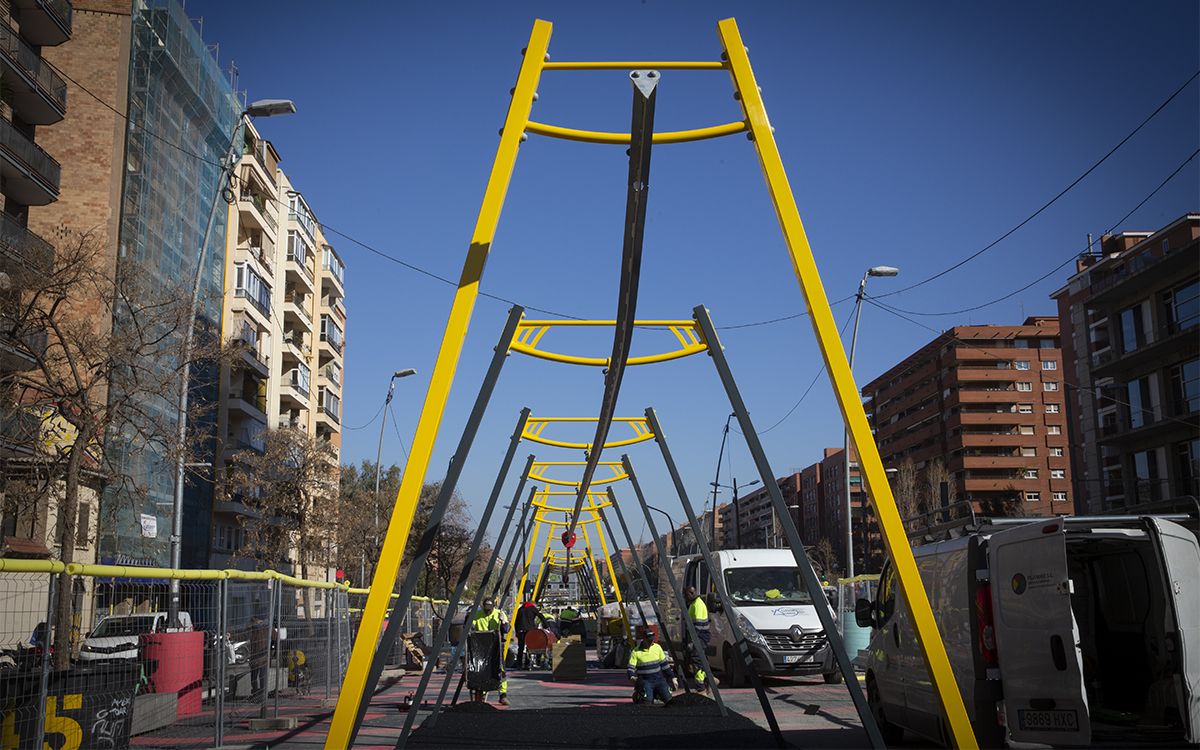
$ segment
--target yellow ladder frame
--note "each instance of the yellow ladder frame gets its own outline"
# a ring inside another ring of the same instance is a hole
[[[527,132],[595,143],[629,143],[629,134],[585,131],[530,122],[531,109],[542,70],[727,69],[745,117],[744,121],[686,131],[653,134],[654,143],[677,143],[747,131],[753,141],[838,405],[858,456],[865,485],[879,521],[882,539],[894,566],[930,676],[957,748],[976,748],[977,744],[923,585],[825,293],[748,56],[734,18],[721,20],[716,28],[724,50],[722,62],[548,62],[548,48],[553,24],[536,19],[524,55],[477,220],[435,364],[362,618],[325,745],[330,750],[347,748],[381,630],[465,338],[519,147]]]

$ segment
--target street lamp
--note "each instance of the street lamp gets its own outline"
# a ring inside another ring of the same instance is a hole
[[[395,380],[416,374],[416,369],[407,368],[393,372],[389,380],[387,393],[382,411],[381,424],[377,448],[375,486],[374,490],[374,545],[378,548],[379,526],[379,495],[381,479],[381,462],[382,446],[389,407],[393,397]],[[364,553],[361,574],[365,582],[365,551]]]
[[[716,472],[714,480],[711,484],[712,488],[712,515],[710,519],[710,536],[714,549],[716,546],[715,527],[716,523],[717,507],[717,498],[720,476],[720,469],[727,438],[730,428],[730,422],[737,415],[730,413],[724,426],[718,458],[716,465]]]
[[[844,504],[845,543],[846,553],[845,569],[847,577],[854,577],[852,514],[849,445],[849,432],[847,428],[844,432],[843,455],[843,463],[845,491]],[[865,294],[865,289],[868,277],[896,277],[900,270],[894,267],[881,265],[869,268],[862,277],[856,295],[855,318],[848,364],[852,376],[862,304]]]
[[[190,381],[190,364],[196,319],[198,314],[200,293],[207,247],[215,220],[220,199],[232,174],[240,147],[239,136],[247,120],[256,117],[266,117],[296,113],[293,101],[280,99],[266,99],[252,102],[238,117],[231,135],[230,147],[221,163],[221,169],[200,246],[193,281],[189,315],[187,319],[181,353],[182,364],[177,409],[177,424],[178,451],[172,511],[172,526],[170,540],[171,568],[178,569],[181,565],[181,545],[186,444],[187,416]],[[180,605],[180,580],[172,577],[169,588],[168,611],[168,624],[174,628],[180,627],[179,617]]]
[[[772,522],[771,535],[771,542],[767,545],[779,544],[779,535],[777,527],[777,515],[773,505],[771,518]],[[802,506],[798,505],[784,505],[789,511],[800,510]]]
[[[676,535],[677,529],[672,518],[664,511],[654,506],[646,504],[646,507],[657,512],[662,514],[668,521],[672,529],[671,536],[671,557],[675,557],[676,545]]]
[[[714,492],[719,487],[733,490],[733,495],[734,518],[735,528],[735,543],[737,548],[741,548],[740,508],[738,500],[738,483],[735,476],[732,480],[732,486],[719,484],[718,482],[711,483],[714,487]],[[761,483],[761,480],[756,479],[742,486],[744,488],[752,487]]]

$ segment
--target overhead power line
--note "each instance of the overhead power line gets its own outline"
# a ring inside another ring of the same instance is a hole
[[[1200,71],[1197,71],[1112,148],[1078,177],[1035,211],[999,237],[972,254],[944,269],[911,285],[877,296],[884,297],[896,295],[925,285],[963,266],[996,246],[1041,214],[1081,182],[1114,154],[1162,111],[1200,75]]]

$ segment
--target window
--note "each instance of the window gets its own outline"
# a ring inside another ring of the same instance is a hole
[[[1121,311],[1119,319],[1122,348],[1122,353],[1127,353],[1135,350],[1143,343],[1144,339],[1143,325],[1140,304]]]
[[[262,314],[270,317],[271,295],[271,289],[264,279],[252,268],[245,263],[236,263],[235,268],[235,296],[249,299]]]
[[[331,316],[325,315],[321,315],[320,332],[321,341],[327,342],[336,350],[340,352],[343,346],[343,332]]]
[[[1060,404],[1050,403],[1045,405],[1045,409],[1046,413],[1052,414],[1056,414],[1060,412]]]
[[[1024,414],[1033,414],[1033,404],[1018,404],[1018,412]]]
[[[1037,455],[1036,448],[1034,447],[1025,446],[1020,449],[1022,457],[1034,457]]]
[[[1039,348],[1044,349],[1050,349],[1057,348],[1057,342],[1053,339],[1040,339],[1039,342]]]
[[[1025,339],[1016,339],[1014,342],[1014,348],[1029,348],[1029,341]]]
[[[1059,389],[1059,383],[1052,381],[1043,381],[1043,387],[1044,391],[1049,392],[1057,392]]]
[[[1161,495],[1161,490],[1156,452],[1156,450],[1140,451],[1132,454],[1134,474],[1136,485],[1137,500],[1141,502],[1159,499]]]
[[[1137,428],[1145,425],[1152,414],[1151,410],[1149,381],[1146,376],[1126,383],[1127,399],[1129,406],[1129,422],[1131,428]]]
[[[1064,457],[1064,449],[1061,447],[1050,447],[1050,457]]]
[[[1067,502],[1067,493],[1064,491],[1056,491],[1052,493],[1052,502]]]
[[[1171,368],[1170,378],[1175,410],[1177,414],[1189,414],[1200,411],[1200,359],[1194,359]]]
[[[1050,469],[1050,479],[1065,479],[1065,469]]]
[[[1039,475],[1037,469],[1025,469],[1023,472],[1023,479],[1037,479]]]
[[[1061,426],[1057,425],[1049,425],[1047,429],[1049,435],[1062,435]]]
[[[1019,425],[1019,434],[1024,435],[1034,435],[1034,427],[1031,425]]]
[[[1194,280],[1166,292],[1164,296],[1168,314],[1170,319],[1169,329],[1172,333],[1187,329],[1200,324],[1200,280]]]
[[[1032,391],[1032,382],[1016,382],[1016,390],[1023,392],[1028,392]]]
[[[78,504],[77,529],[75,543],[76,549],[86,549],[89,544],[91,515],[91,504],[86,502],[81,502]]]
[[[876,597],[877,620],[875,624],[878,628],[884,627],[888,622],[894,613],[896,601],[897,581],[894,569],[888,562],[882,574]]]
[[[1030,362],[1023,360],[1015,361],[1015,370],[1030,370]]]
[[[1041,363],[1041,369],[1045,371],[1052,371],[1057,370],[1057,361],[1051,360],[1043,360]]]
[[[1195,488],[1200,480],[1200,439],[1193,439],[1189,441],[1177,444],[1176,448],[1179,476],[1185,492],[1195,492]]]
[[[1030,502],[1040,502],[1040,492],[1034,491],[1024,491],[1024,497],[1025,501]]]

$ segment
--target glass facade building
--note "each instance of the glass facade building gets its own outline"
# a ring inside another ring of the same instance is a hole
[[[117,274],[136,267],[157,287],[190,290],[208,217],[214,200],[220,200],[202,271],[199,337],[220,331],[227,211],[221,198],[220,163],[227,152],[242,108],[229,82],[179,3],[169,0],[134,0],[132,7],[128,107]],[[136,426],[128,424],[109,430],[105,448],[131,480],[106,488],[99,539],[101,558],[119,553],[164,565],[168,563],[175,470],[169,450],[139,436]],[[204,567],[207,563],[213,493],[208,471],[190,472],[184,498],[183,567]],[[177,404],[174,396],[146,398],[138,410],[156,421],[156,432],[173,422]],[[217,399],[215,375],[193,370],[191,403],[211,403]],[[215,425],[208,419],[194,426],[211,452],[215,447]],[[160,367],[174,371],[178,363],[164,357]],[[118,313],[113,325],[129,325]]]

